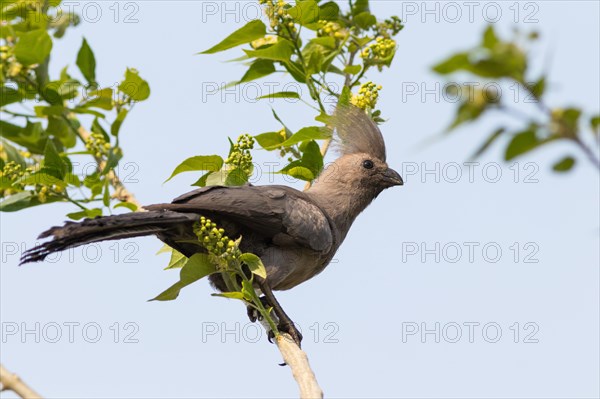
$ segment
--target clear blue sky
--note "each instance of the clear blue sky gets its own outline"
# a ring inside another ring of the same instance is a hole
[[[457,131],[455,135],[424,148],[423,142],[439,134],[451,119],[455,107],[440,94],[420,95],[446,83],[430,72],[430,66],[452,52],[476,44],[488,18],[503,35],[510,32],[516,17],[519,28],[541,32],[541,45],[533,50],[534,69],[549,71],[549,104],[558,106],[575,105],[594,113],[599,111],[599,4],[592,1],[559,1],[478,3],[471,10],[461,1],[452,9],[444,3],[374,1],[371,5],[376,16],[405,15],[406,27],[398,37],[399,48],[393,68],[368,77],[384,86],[379,104],[389,122],[383,126],[390,165],[404,173],[406,185],[383,193],[357,221],[332,265],[316,278],[278,297],[304,332],[304,347],[327,397],[599,397],[599,173],[583,160],[572,173],[561,177],[550,172],[552,162],[567,153],[582,155],[568,144],[556,144],[518,160],[517,165],[501,163],[502,142],[480,160],[471,180],[466,168],[455,183],[456,163],[461,165],[490,132],[504,120],[500,115]],[[14,245],[32,247],[39,232],[61,222],[72,206],[57,204],[1,216],[2,250],[1,284],[2,363],[19,374],[47,398],[294,397],[298,392],[288,368],[278,367],[279,353],[263,336],[255,343],[256,326],[248,325],[244,309],[239,303],[210,296],[211,288],[204,282],[186,289],[175,303],[146,302],[177,279],[177,271],[163,271],[167,257],[154,255],[161,245],[154,237],[101,245],[84,252],[79,248],[55,261],[19,267]],[[312,112],[300,104],[254,102],[251,98],[285,83],[272,79],[221,96],[212,92],[212,87],[242,76],[241,66],[223,61],[239,56],[239,50],[213,56],[195,56],[257,14],[254,2],[140,1],[125,3],[100,2],[77,3],[77,11],[86,13],[82,24],[57,43],[52,66],[55,73],[67,63],[72,68],[83,34],[96,53],[98,80],[107,86],[119,80],[127,66],[138,68],[151,85],[152,97],[133,111],[121,130],[129,187],[143,203],[165,202],[188,190],[197,176],[183,175],[163,185],[173,168],[187,156],[227,152],[226,135],[255,134],[279,128],[269,112],[271,104],[294,129],[311,123]],[[528,113],[535,109],[518,95],[514,106]],[[34,330],[40,322],[39,342],[35,332],[23,335],[23,328]],[[258,162],[272,161],[268,154],[259,154]],[[270,184],[270,176],[262,175],[257,183]]]

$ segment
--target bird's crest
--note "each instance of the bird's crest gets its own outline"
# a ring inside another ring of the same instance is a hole
[[[343,155],[358,153],[367,153],[385,162],[386,158],[386,154],[385,143],[381,131],[370,117],[360,108],[350,105],[338,105],[332,119],[333,125],[335,129],[334,141],[339,152]]]

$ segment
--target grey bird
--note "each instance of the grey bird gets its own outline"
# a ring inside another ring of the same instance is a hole
[[[272,290],[287,290],[317,275],[328,265],[345,238],[356,217],[386,188],[404,184],[401,176],[387,165],[385,144],[379,128],[363,110],[352,106],[338,107],[332,119],[335,130],[335,145],[341,155],[321,173],[308,190],[302,192],[290,187],[278,185],[229,187],[211,186],[201,188],[178,197],[172,203],[144,206],[147,211],[85,220],[79,223],[67,222],[61,227],[54,227],[41,234],[39,238],[52,237],[52,240],[26,251],[22,256],[21,263],[41,261],[49,254],[69,248],[100,241],[152,235],[188,257],[204,249],[190,242],[196,239],[192,226],[202,216],[209,218],[223,228],[229,237],[243,237],[239,248],[244,252],[251,252],[260,257],[267,271],[267,278],[257,281],[266,303],[272,307],[279,321],[279,329],[290,334],[299,345],[302,337],[273,295]],[[216,290],[226,291],[225,284],[218,273],[209,277]],[[256,317],[249,313],[252,321]]]

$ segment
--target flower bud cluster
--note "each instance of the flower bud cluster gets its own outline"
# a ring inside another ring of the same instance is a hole
[[[232,168],[241,170],[249,176],[252,172],[253,167],[252,160],[252,156],[250,150],[254,149],[254,138],[248,134],[243,134],[238,137],[236,144],[233,145],[229,155],[225,162],[226,164],[231,166]]]
[[[383,22],[377,24],[376,28],[378,35],[382,36],[385,38],[390,38],[394,36],[400,32],[404,27],[400,18],[396,16],[393,16],[389,19],[387,19]]]
[[[0,172],[0,177],[9,180],[11,186],[0,191],[0,197],[8,196],[24,190],[26,185],[18,181],[32,175],[35,171],[33,167],[28,167],[24,169],[21,165],[13,161],[11,161],[6,163]],[[39,201],[43,203],[46,202],[48,194],[61,194],[65,189],[65,187],[60,185],[48,185],[34,182],[27,183],[27,185],[35,186],[31,189],[32,194],[37,194]]]
[[[287,9],[291,6],[283,0],[259,0],[260,5],[265,5],[265,12],[270,22],[270,26],[272,30],[281,33],[287,32],[288,30],[295,34],[296,28],[292,18],[287,12]]]
[[[393,56],[395,52],[396,48],[396,43],[393,39],[385,38],[381,36],[377,36],[375,43],[371,44],[361,52],[361,56],[364,60],[368,61],[381,62],[389,62]]]
[[[96,158],[100,158],[104,155],[107,155],[111,147],[110,143],[107,142],[103,134],[99,133],[91,133],[90,137],[86,140],[85,145],[87,150],[91,152]]]
[[[354,105],[362,109],[370,108],[371,109],[375,108],[379,96],[379,92],[382,88],[382,85],[377,85],[370,81],[363,84],[360,88],[358,94],[352,96],[350,102]]]
[[[333,37],[336,39],[345,39],[349,34],[348,30],[342,28],[342,27],[339,23],[325,20],[320,20],[319,22],[323,26],[317,31],[317,35],[320,37],[328,36]]]
[[[199,221],[194,226],[194,232],[201,244],[209,253],[228,261],[238,260],[241,253],[236,242],[225,235],[224,229],[218,228],[216,224],[209,219],[202,216]]]
[[[0,176],[8,179],[12,181],[16,180],[25,175],[25,171],[23,169],[21,165],[13,161],[9,161],[11,162],[6,163],[3,168],[0,172]]]

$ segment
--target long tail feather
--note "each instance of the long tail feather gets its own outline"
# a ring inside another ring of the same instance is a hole
[[[191,223],[194,219],[194,215],[185,214],[168,211],[151,211],[87,219],[81,222],[67,222],[61,227],[53,227],[41,234],[38,238],[54,237],[51,241],[39,245],[23,253],[21,259],[21,264],[42,261],[52,253],[62,251],[66,249],[100,241],[113,240],[150,235],[162,232],[182,223]]]

